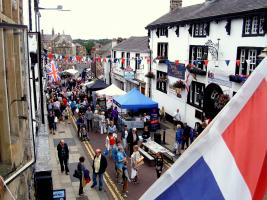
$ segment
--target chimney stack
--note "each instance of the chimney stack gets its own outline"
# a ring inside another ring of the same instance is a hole
[[[170,0],[170,12],[176,9],[177,8],[182,7],[182,0]]]

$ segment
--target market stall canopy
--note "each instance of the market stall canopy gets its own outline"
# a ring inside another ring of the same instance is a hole
[[[104,89],[97,91],[96,94],[100,96],[102,95],[111,96],[118,96],[125,95],[126,93],[126,92],[122,90],[113,84]]]
[[[141,95],[140,91],[135,88],[126,94],[122,96],[115,97],[113,100],[113,102],[121,108],[124,109],[143,109],[158,108],[158,103],[157,103],[153,101],[149,98],[142,94]]]
[[[79,73],[79,71],[74,69],[69,69],[62,71],[64,72],[71,73],[69,74],[75,75]]]
[[[104,81],[100,80],[97,80],[94,82],[95,83],[89,86],[87,86],[87,89],[90,91],[95,91],[103,89],[107,87],[108,86]]]
[[[89,87],[94,84],[95,81],[91,81],[83,83],[80,85],[82,86],[82,90],[85,91],[87,87]]]

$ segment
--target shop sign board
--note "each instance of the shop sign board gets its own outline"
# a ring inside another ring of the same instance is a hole
[[[168,65],[168,76],[170,76],[184,80],[185,80],[185,75],[186,69],[185,64],[180,63],[177,65],[174,63],[170,62]]]
[[[135,75],[133,71],[125,71],[124,74],[124,78],[127,79],[134,79],[134,75]]]

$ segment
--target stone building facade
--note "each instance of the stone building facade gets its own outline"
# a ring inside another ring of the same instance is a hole
[[[23,0],[19,0],[15,1],[11,0],[0,0],[0,74],[0,128],[0,174],[4,179],[15,199],[29,199],[32,194],[32,173],[31,166],[34,162],[33,144],[31,106],[31,98],[29,86],[29,72],[27,44],[27,26],[22,25],[23,23]],[[0,199],[11,199],[11,197],[7,190],[0,191]]]

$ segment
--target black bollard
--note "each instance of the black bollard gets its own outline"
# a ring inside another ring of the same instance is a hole
[[[166,129],[163,129],[163,142],[161,143],[166,144],[165,139]]]

